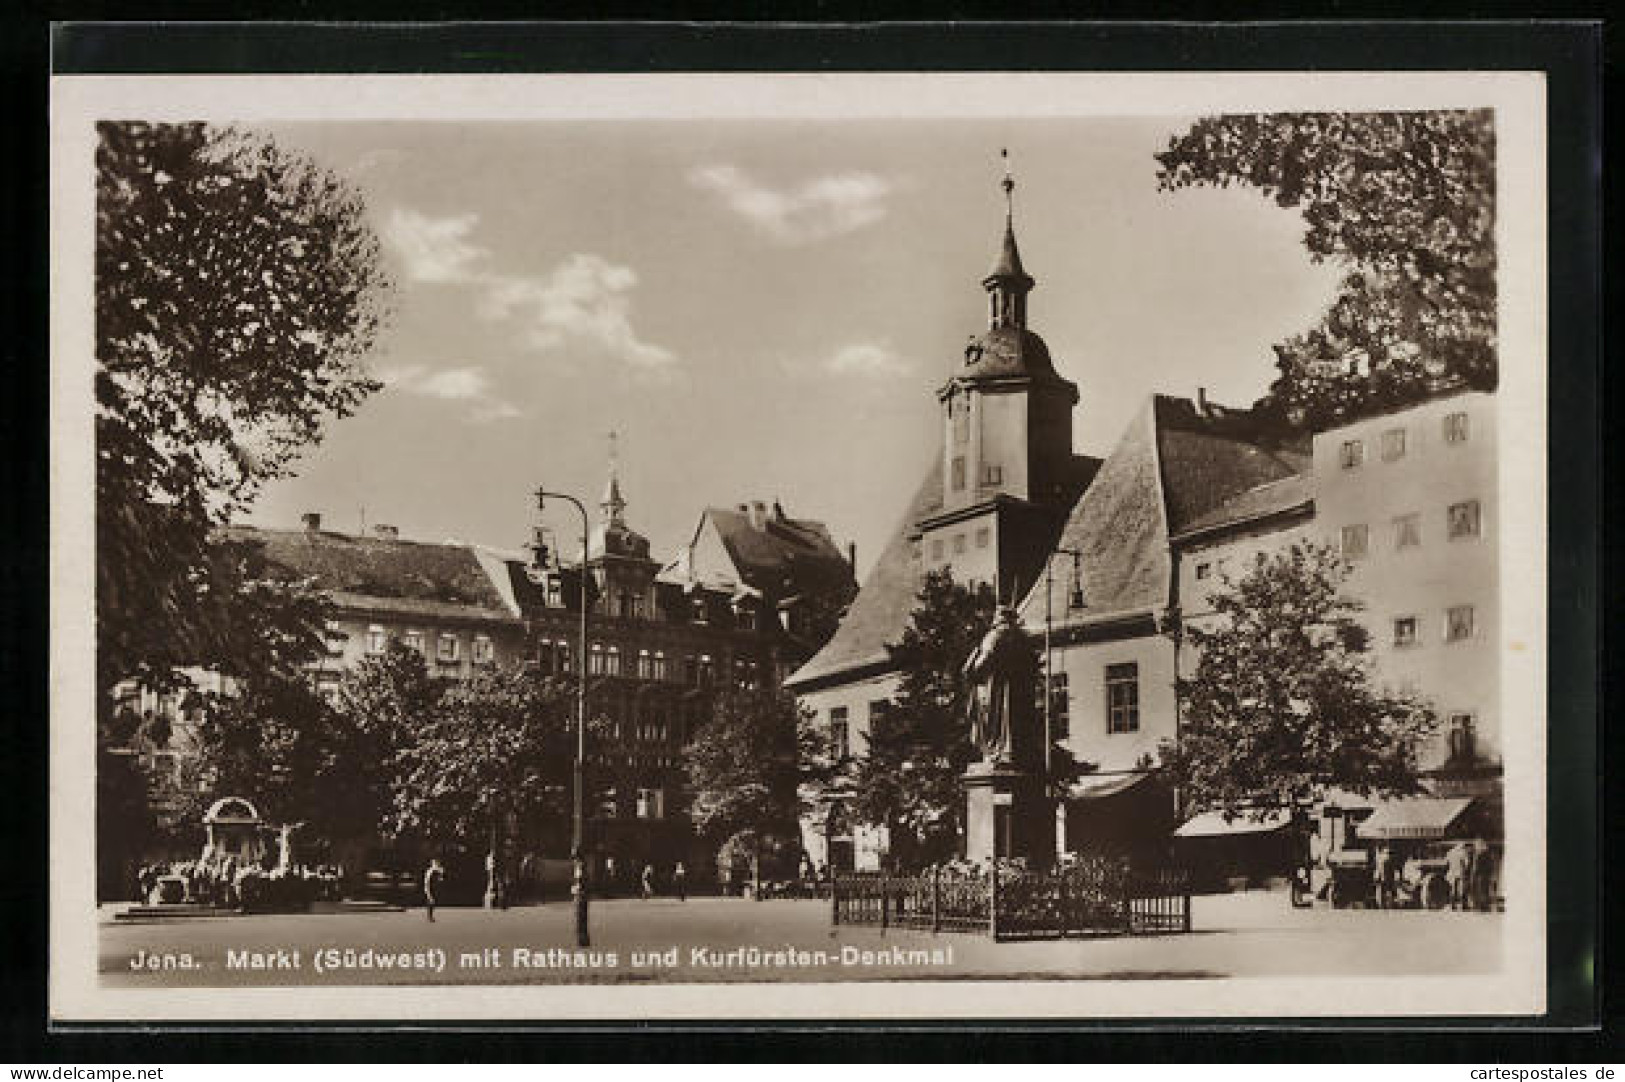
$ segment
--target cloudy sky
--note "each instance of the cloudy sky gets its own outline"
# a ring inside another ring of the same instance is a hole
[[[1209,395],[1246,405],[1273,377],[1271,343],[1312,323],[1331,297],[1337,269],[1308,262],[1298,218],[1249,190],[1158,193],[1153,156],[1190,118],[1161,120],[405,122],[280,125],[275,134],[360,185],[398,282],[394,319],[369,365],[387,386],[301,460],[298,476],[266,490],[252,517],[264,525],[294,525],[303,511],[320,511],[331,529],[390,522],[406,537],[518,547],[534,517],[532,492],[540,483],[597,500],[604,484],[608,431],[617,430],[628,516],[664,557],[687,538],[704,506],[780,498],[789,514],[822,519],[870,565],[935,450],[936,389],[986,320],[981,285],[1002,229],[999,148],[1009,146],[1018,182],[1015,217],[1025,265],[1038,281],[1028,319],[1081,392],[1074,437],[1079,451],[1104,455],[1150,392]]]

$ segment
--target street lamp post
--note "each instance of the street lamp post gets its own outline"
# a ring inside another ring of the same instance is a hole
[[[566,494],[537,489],[538,511],[544,510],[547,498],[562,499],[575,507],[581,517],[581,554],[578,600],[580,616],[577,658],[577,736],[573,768],[572,863],[572,891],[577,945],[583,947],[590,946],[588,915],[589,895],[586,874],[584,839],[584,778],[588,644],[587,639],[588,599],[586,581],[588,570],[589,521],[585,506],[576,498]]]
[[[1043,701],[1045,785],[1049,786],[1053,775],[1052,751],[1054,740],[1052,713],[1053,706],[1052,597],[1053,562],[1056,555],[1066,555],[1072,558],[1072,584],[1068,598],[1068,609],[1081,608],[1083,604],[1081,577],[1082,552],[1077,549],[1057,546],[1045,559],[1045,617]]]

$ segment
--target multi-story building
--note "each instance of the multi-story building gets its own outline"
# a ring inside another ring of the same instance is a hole
[[[1375,639],[1377,679],[1432,696],[1450,721],[1425,761],[1443,787],[1491,789],[1500,723],[1495,693],[1496,607],[1493,482],[1494,396],[1478,394],[1445,398],[1315,435],[1281,435],[1252,414],[1207,401],[1156,395],[1128,423],[1104,462],[1072,454],[1070,430],[1076,387],[1056,373],[1044,343],[1026,327],[1028,277],[1008,218],[998,261],[984,282],[992,312],[989,330],[967,348],[964,366],[937,392],[944,411],[943,449],[832,639],[786,683],[855,754],[872,719],[889,708],[900,678],[891,650],[908,624],[925,570],[946,567],[959,581],[989,583],[1017,603],[1023,627],[1044,643],[1049,692],[1042,706],[1051,736],[1090,770],[1058,806],[1057,845],[1068,850],[1162,845],[1177,824],[1174,795],[1154,770],[1159,748],[1181,736],[1176,680],[1196,663],[1180,632],[1184,622],[1211,620],[1210,593],[1227,572],[1239,573],[1255,555],[1303,538],[1340,543],[1354,568],[1346,589],[1366,605]],[[815,860],[861,868],[879,865],[889,845],[884,832],[836,815],[804,823],[804,843]]]
[[[693,835],[683,805],[683,748],[707,717],[715,694],[725,689],[772,689],[819,644],[807,638],[811,610],[841,605],[854,590],[851,567],[822,523],[788,517],[779,504],[750,503],[733,510],[706,508],[688,544],[662,568],[650,555],[650,542],[628,525],[619,482],[612,471],[588,545],[588,714],[605,720],[607,737],[589,751],[589,762],[601,775],[587,823],[592,857],[602,871],[610,858],[625,875],[651,861],[663,871],[680,859],[698,876],[707,873],[710,855]],[[546,672],[574,673],[580,648],[580,607],[571,564],[547,562],[532,567],[521,595],[536,663]]]
[[[1498,558],[1499,510],[1496,489],[1496,414],[1494,393],[1456,390],[1416,405],[1324,431],[1314,438],[1315,528],[1322,541],[1339,547],[1351,570],[1346,590],[1365,604],[1362,618],[1371,634],[1376,671],[1392,687],[1431,699],[1443,724],[1422,758],[1437,792],[1497,798],[1503,736],[1499,696],[1500,619]]]

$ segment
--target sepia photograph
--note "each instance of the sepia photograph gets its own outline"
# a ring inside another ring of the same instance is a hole
[[[53,1013],[64,1019],[1123,1017],[1539,1015],[1545,994],[1545,451],[1544,98],[1539,74],[55,78],[53,85]]]

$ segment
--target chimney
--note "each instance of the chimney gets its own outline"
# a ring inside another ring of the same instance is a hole
[[[758,500],[750,502],[749,509],[749,520],[753,529],[760,530],[764,529],[767,517],[767,507],[763,501]]]
[[[1205,387],[1199,386],[1197,389],[1197,411],[1199,415],[1205,417],[1209,415],[1209,404]]]
[[[856,547],[855,542],[849,541],[847,548],[847,561],[851,569],[855,574],[856,568]]]
[[[309,512],[302,514],[301,519],[304,529],[307,534],[315,534],[321,532],[321,525],[322,517],[320,513],[316,512]]]
[[[397,527],[393,525],[381,524],[374,525],[374,534],[377,539],[388,541],[399,541],[399,531]]]
[[[739,514],[748,516],[750,511],[749,504],[742,502],[736,505],[736,510]]]

